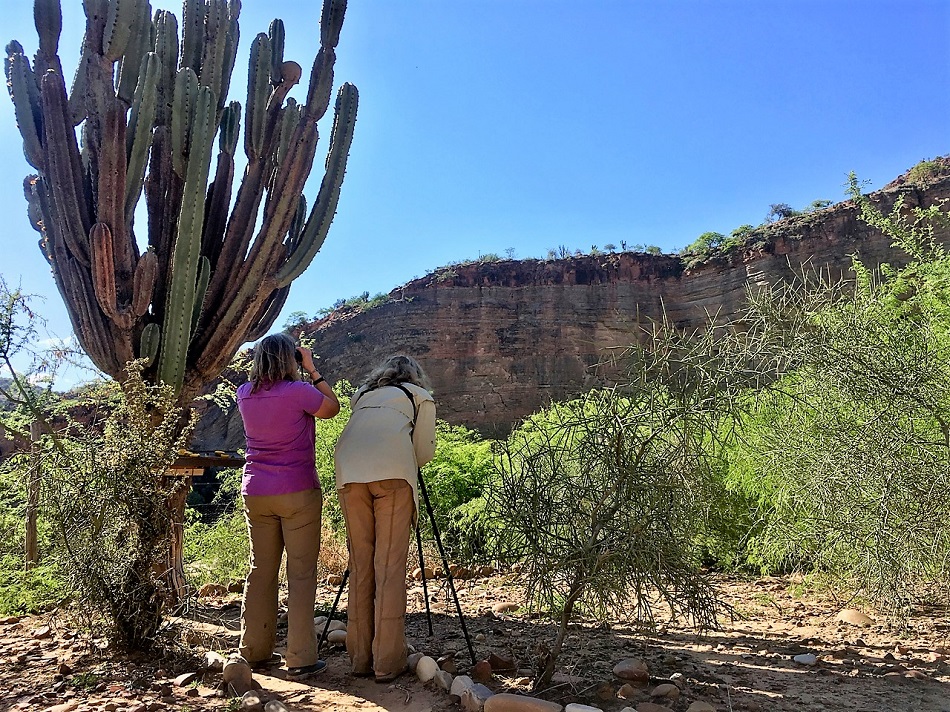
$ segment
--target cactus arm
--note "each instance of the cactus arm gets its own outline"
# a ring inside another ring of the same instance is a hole
[[[32,227],[42,236],[38,244],[43,255],[47,262],[52,264],[55,242],[55,236],[53,231],[55,223],[51,210],[46,186],[41,176],[34,174],[26,176],[23,185],[25,196],[28,202],[28,215]]]
[[[143,66],[131,110],[126,142],[127,160],[127,174],[124,195],[124,217],[126,225],[131,225],[144,182],[147,159],[153,136],[152,126],[156,115],[160,61],[156,53],[149,53],[143,60]]]
[[[301,120],[301,113],[300,108],[293,99],[288,99],[287,103],[282,112],[279,133],[279,142],[277,148],[277,153],[276,162],[278,170],[286,157],[290,146],[290,143]]]
[[[176,77],[172,118],[172,153],[174,170],[181,177],[185,176],[188,155],[190,151],[189,143],[191,136],[191,130],[194,120],[196,103],[199,92],[199,84],[196,73],[188,66],[179,71]]]
[[[167,292],[169,284],[170,265],[177,232],[177,219],[180,213],[183,199],[184,181],[174,171],[172,167],[170,128],[166,126],[158,126],[155,130],[150,156],[149,171],[145,184],[146,202],[148,213],[149,245],[154,249],[159,258],[159,274],[163,276],[156,285],[152,303],[156,321],[163,323]]]
[[[221,86],[218,102],[219,110],[223,108],[224,104],[227,100],[232,75],[236,60],[237,50],[239,44],[240,32],[238,18],[240,11],[240,0],[230,0],[229,5],[230,24],[226,39],[224,51],[224,61],[222,73]]]
[[[200,71],[200,65],[203,53],[204,33],[204,25],[207,8],[205,0],[184,0],[182,14],[181,31],[182,35],[180,69],[189,68],[193,70],[197,76]]]
[[[118,316],[118,311],[116,305],[116,285],[112,234],[107,224],[101,222],[95,224],[91,231],[91,251],[92,255],[91,270],[92,281],[97,301],[104,314],[115,322]]]
[[[133,281],[131,309],[134,316],[141,317],[147,313],[152,297],[158,274],[158,258],[153,250],[147,250],[140,258],[134,272]]]
[[[324,0],[322,9],[320,25],[321,29],[321,45],[333,48],[338,44],[347,4],[346,0]]]
[[[249,64],[248,95],[245,112],[245,133],[244,138],[245,152],[250,162],[261,158],[265,124],[265,111],[270,90],[269,80],[271,50],[268,37],[261,33],[256,36],[251,48],[251,56]]]
[[[201,314],[210,278],[211,266],[210,260],[205,256],[201,256],[199,263],[198,277],[196,285],[196,293],[191,322],[193,328],[197,328],[198,321]]]
[[[49,72],[41,80],[41,94],[44,111],[48,172],[52,193],[56,196],[56,207],[62,227],[62,237],[71,254],[84,265],[89,266],[88,233],[92,222],[85,199],[82,172],[74,131],[67,119],[65,88],[61,75]]]
[[[7,59],[7,80],[15,111],[15,116],[23,141],[24,155],[31,166],[42,171],[45,167],[45,153],[42,146],[43,119],[38,86],[28,60],[22,53],[11,53]],[[12,45],[7,45],[8,54]]]
[[[335,63],[335,51],[331,48],[321,47],[316,56],[313,64],[305,108],[305,116],[312,121],[319,121],[325,114],[331,101],[334,74],[333,70]]]
[[[95,296],[85,284],[80,270],[74,262],[66,260],[57,272],[62,283],[61,291],[67,304],[70,305],[69,314],[74,331],[83,348],[97,367],[115,378],[119,376],[126,359],[121,360],[123,356],[120,341],[109,327],[99,306]]]
[[[127,106],[133,103],[140,79],[140,75],[147,66],[144,61],[148,53],[152,51],[152,35],[153,27],[151,17],[151,9],[148,2],[139,2],[131,36],[121,60],[117,71],[116,84],[116,94]]]
[[[58,46],[62,28],[62,12],[59,0],[34,0],[34,21],[39,41],[39,52],[49,59],[58,55]]]
[[[286,243],[287,245],[288,254],[295,250],[299,243],[306,220],[307,210],[307,201],[305,195],[300,195],[298,205],[291,223]]]
[[[132,37],[140,10],[144,0],[109,0],[105,24],[103,32],[103,55],[110,62],[115,62],[122,58]]]
[[[202,253],[209,258],[212,269],[216,269],[221,251],[226,227],[227,210],[229,206],[234,175],[234,156],[224,151],[218,153],[215,177],[210,187],[206,205],[205,225],[202,241]]]
[[[171,122],[171,112],[174,99],[174,90],[179,58],[178,30],[176,17],[170,12],[163,10],[157,10],[155,17],[155,43],[154,50],[160,60],[160,76],[158,82],[157,108],[158,112],[155,123],[160,126],[168,126]]]
[[[354,130],[358,105],[358,93],[354,85],[347,83],[340,88],[336,105],[335,120],[331,136],[331,144],[327,159],[326,170],[315,204],[299,241],[299,245],[275,274],[278,286],[287,286],[307,268],[325,240],[331,223],[335,214]]]
[[[160,341],[160,327],[155,323],[149,323],[144,328],[140,338],[139,357],[146,359],[151,363],[153,363],[158,353]]]
[[[281,83],[282,79],[281,66],[283,62],[285,39],[285,29],[283,21],[279,19],[274,19],[269,26],[268,35],[271,48],[271,59],[270,82],[273,87],[277,87]]]
[[[196,297],[197,272],[199,264],[202,223],[213,136],[216,129],[216,104],[212,89],[200,87],[190,141],[191,147],[184,187],[184,193],[171,267],[171,283],[166,300],[163,344],[159,360],[159,378],[177,391],[182,389],[189,343],[191,339],[193,315]]]
[[[245,338],[246,341],[256,341],[266,335],[278,316],[286,301],[290,291],[290,285],[273,291],[270,296],[264,303],[258,315],[254,321],[250,331]]]
[[[127,181],[125,109],[121,101],[115,97],[104,118],[102,142],[99,160],[97,222],[107,224],[112,234],[115,269],[120,278],[119,300],[126,303],[131,297],[131,280],[138,255],[134,242],[130,239],[126,226],[124,200]]]
[[[225,57],[227,34],[230,28],[227,0],[208,0],[205,36],[201,66],[199,77],[201,84],[210,88],[215,92],[217,111],[223,108],[226,98],[222,93],[223,70],[226,62]]]

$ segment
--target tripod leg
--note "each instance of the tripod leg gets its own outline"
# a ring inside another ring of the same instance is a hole
[[[427,512],[429,516],[437,546],[442,559],[444,568],[460,622],[463,634],[465,638],[473,665],[477,664],[474,649],[465,622],[452,576],[450,571],[447,557],[441,539],[435,518],[434,513],[420,469],[418,473],[419,488],[423,496]]]
[[[319,657],[320,651],[327,638],[330,623],[332,620],[338,606],[341,597],[349,576],[349,567],[344,572],[342,579],[333,604],[317,646],[317,656]]]
[[[424,595],[427,619],[429,635],[433,635],[432,619],[428,594],[426,577],[425,572],[425,567],[420,529],[417,521],[416,530],[416,535],[421,573],[421,578]]]

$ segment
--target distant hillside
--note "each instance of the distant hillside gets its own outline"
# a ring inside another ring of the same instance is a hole
[[[633,325],[659,317],[663,308],[674,323],[684,327],[700,326],[712,314],[727,319],[741,310],[748,285],[786,281],[805,264],[848,274],[851,254],[858,254],[866,264],[899,263],[904,259],[881,234],[860,221],[851,200],[756,228],[730,249],[706,254],[656,255],[627,252],[572,257],[558,260],[506,260],[445,267],[392,291],[386,303],[364,310],[344,306],[301,330],[315,339],[322,370],[332,381],[343,377],[357,383],[373,365],[392,352],[406,352],[420,359],[433,380],[440,417],[493,434],[506,433],[514,423],[550,401],[572,397],[598,384],[604,373],[596,367],[608,349],[630,344]],[[885,212],[902,193],[908,206],[925,205],[950,197],[950,159],[936,159],[930,173],[908,172],[871,196]],[[197,438],[200,447],[239,446],[243,440],[238,415],[213,412],[207,414]]]

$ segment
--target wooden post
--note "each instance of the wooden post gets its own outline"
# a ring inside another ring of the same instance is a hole
[[[171,519],[171,528],[169,545],[164,559],[160,564],[161,576],[165,583],[167,593],[171,603],[176,604],[183,600],[187,594],[184,570],[184,516],[187,498],[191,489],[192,477],[203,473],[202,468],[190,468],[186,469],[172,469],[165,475],[167,483],[173,486],[177,485],[175,492],[168,500],[168,513]]]
[[[27,476],[27,497],[25,547],[25,567],[28,571],[38,563],[37,526],[37,519],[39,503],[41,466],[39,456],[34,456],[33,465],[30,469]],[[35,443],[39,440],[43,432],[43,428],[40,422],[33,422],[30,427],[31,442]]]
[[[171,529],[169,545],[165,557],[155,563],[155,573],[164,581],[169,602],[174,605],[182,601],[187,595],[186,582],[184,570],[184,518],[187,497],[191,489],[193,477],[202,475],[206,467],[241,467],[245,460],[235,454],[203,455],[191,454],[180,456],[164,475],[166,484],[178,486],[167,502],[167,510],[171,520]]]

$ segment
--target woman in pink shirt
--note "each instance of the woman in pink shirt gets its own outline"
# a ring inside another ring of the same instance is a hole
[[[240,652],[253,666],[264,666],[274,661],[278,599],[278,576],[283,550],[287,555],[288,603],[288,630],[286,660],[289,676],[297,677],[320,672],[326,664],[318,659],[313,617],[321,529],[322,495],[315,465],[315,418],[331,418],[339,412],[339,403],[329,383],[317,372],[310,349],[299,347],[284,333],[266,336],[255,349],[250,381],[237,388],[237,398],[247,442],[242,492],[251,545],[250,571],[245,583]],[[312,384],[300,381],[296,355],[300,355],[300,367],[309,374]]]

